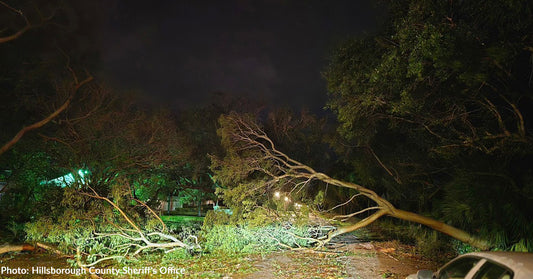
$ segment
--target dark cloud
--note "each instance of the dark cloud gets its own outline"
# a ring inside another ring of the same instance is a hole
[[[310,106],[315,109],[323,106],[326,98],[325,85],[320,76],[328,51],[341,40],[374,29],[376,12],[370,3],[363,1],[160,1],[153,2],[118,1],[109,3],[106,22],[103,29],[102,52],[103,65],[101,75],[122,86],[138,89],[155,100],[175,103],[176,105],[206,102],[211,93],[221,91],[230,94],[237,94],[295,106]]]

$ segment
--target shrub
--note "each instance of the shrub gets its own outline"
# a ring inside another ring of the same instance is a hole
[[[444,262],[456,255],[458,246],[454,246],[454,242],[450,238],[435,231],[418,224],[407,223],[389,220],[380,220],[371,226],[371,229],[376,231],[384,238],[391,239],[395,239],[405,244],[414,245],[417,253],[429,259],[439,262]]]
[[[208,252],[239,253],[256,253],[273,251],[286,248],[309,247],[316,242],[305,237],[311,237],[310,231],[310,227],[295,227],[288,224],[273,224],[265,226],[257,227],[237,225],[215,225],[201,232],[204,248]]]
[[[209,211],[206,215],[200,236],[205,250],[209,252],[238,253],[246,253],[265,252],[288,248],[309,247],[317,243],[312,238],[318,235],[316,227],[308,225],[308,210],[291,211],[275,210],[266,206],[259,206],[243,202],[242,206],[232,208],[234,214],[230,215],[222,211]]]

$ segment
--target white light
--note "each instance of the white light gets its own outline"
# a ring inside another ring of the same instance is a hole
[[[287,202],[289,202],[290,201],[288,197],[286,197],[283,199]]]
[[[275,199],[276,198],[280,198],[280,192],[276,191],[274,194]]]

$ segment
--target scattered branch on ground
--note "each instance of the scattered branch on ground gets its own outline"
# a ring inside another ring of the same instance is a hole
[[[147,250],[159,250],[168,251],[180,248],[191,250],[200,247],[195,236],[191,237],[196,240],[191,244],[181,241],[172,235],[159,232],[148,232],[144,230],[131,218],[114,202],[109,198],[101,196],[92,188],[88,187],[92,193],[81,192],[81,194],[95,199],[102,200],[113,207],[119,214],[128,226],[124,226],[116,223],[112,226],[116,229],[111,232],[95,232],[92,240],[105,239],[116,239],[121,244],[111,245],[104,248],[102,253],[99,254],[100,258],[90,263],[81,264],[82,267],[89,267],[104,261],[113,259],[126,258],[137,255]],[[163,232],[166,227],[160,218],[156,218],[163,223]],[[142,203],[145,207],[149,208],[146,204]],[[149,209],[150,212],[154,213],[153,210]]]

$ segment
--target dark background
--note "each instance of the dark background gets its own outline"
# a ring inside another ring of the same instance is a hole
[[[327,63],[328,53],[343,40],[370,32],[377,28],[377,6],[369,1],[277,1],[157,1],[149,3],[145,1],[107,1],[101,7],[103,12],[96,17],[100,24],[95,24],[100,46],[101,71],[98,76],[116,87],[138,90],[150,100],[177,107],[208,102],[210,95],[215,92],[243,96],[269,104],[288,105],[295,107],[307,107],[318,112],[324,105],[327,97],[325,83],[320,74]]]

